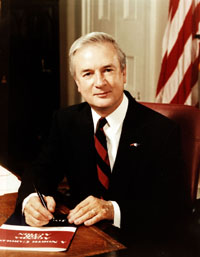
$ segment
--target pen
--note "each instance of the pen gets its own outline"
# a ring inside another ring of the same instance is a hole
[[[53,224],[60,224],[64,225],[62,224],[66,223],[68,224],[68,222],[66,218],[66,215],[64,214],[62,214],[58,216],[60,218],[55,218],[55,216],[53,216],[52,220]],[[39,191],[35,185],[34,183],[33,186],[43,206],[48,210],[48,208],[43,196]]]
[[[48,208],[43,196],[39,191],[33,183],[33,185],[35,190],[43,206],[48,210]],[[55,219],[53,216],[53,221]]]
[[[34,184],[33,185],[35,190],[43,206],[48,210],[47,206],[42,194],[41,194]]]

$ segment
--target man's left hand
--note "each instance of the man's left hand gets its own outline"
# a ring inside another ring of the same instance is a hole
[[[100,221],[105,219],[109,220],[113,220],[114,218],[114,210],[112,202],[101,199],[91,196],[89,196],[84,200],[77,205],[74,209],[70,210],[68,217],[69,224],[70,223],[74,223],[75,225],[79,225],[83,223],[85,224],[83,225],[89,226],[94,224]]]

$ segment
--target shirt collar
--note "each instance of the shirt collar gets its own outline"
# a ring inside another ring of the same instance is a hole
[[[113,132],[116,131],[123,122],[124,119],[128,108],[128,99],[124,93],[123,95],[123,99],[121,103],[117,108],[117,109],[110,114],[106,117],[108,124],[108,126],[112,127]],[[94,127],[94,131],[95,133],[98,121],[101,117],[101,116],[94,111],[95,110],[91,108],[92,112],[92,115]]]

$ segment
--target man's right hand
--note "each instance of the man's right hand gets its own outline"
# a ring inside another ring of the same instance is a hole
[[[28,201],[24,209],[25,220],[27,224],[31,226],[38,227],[48,224],[49,222],[53,217],[52,213],[55,211],[56,204],[54,198],[49,196],[45,197],[44,198],[46,202],[48,209],[48,210],[43,206],[38,196],[32,196]]]

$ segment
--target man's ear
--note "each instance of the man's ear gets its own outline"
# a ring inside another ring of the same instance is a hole
[[[77,86],[78,92],[80,92],[80,89],[79,82],[74,76],[74,80]]]
[[[126,66],[125,66],[122,72],[123,74],[123,79],[124,85],[126,83],[127,79],[127,77]]]

